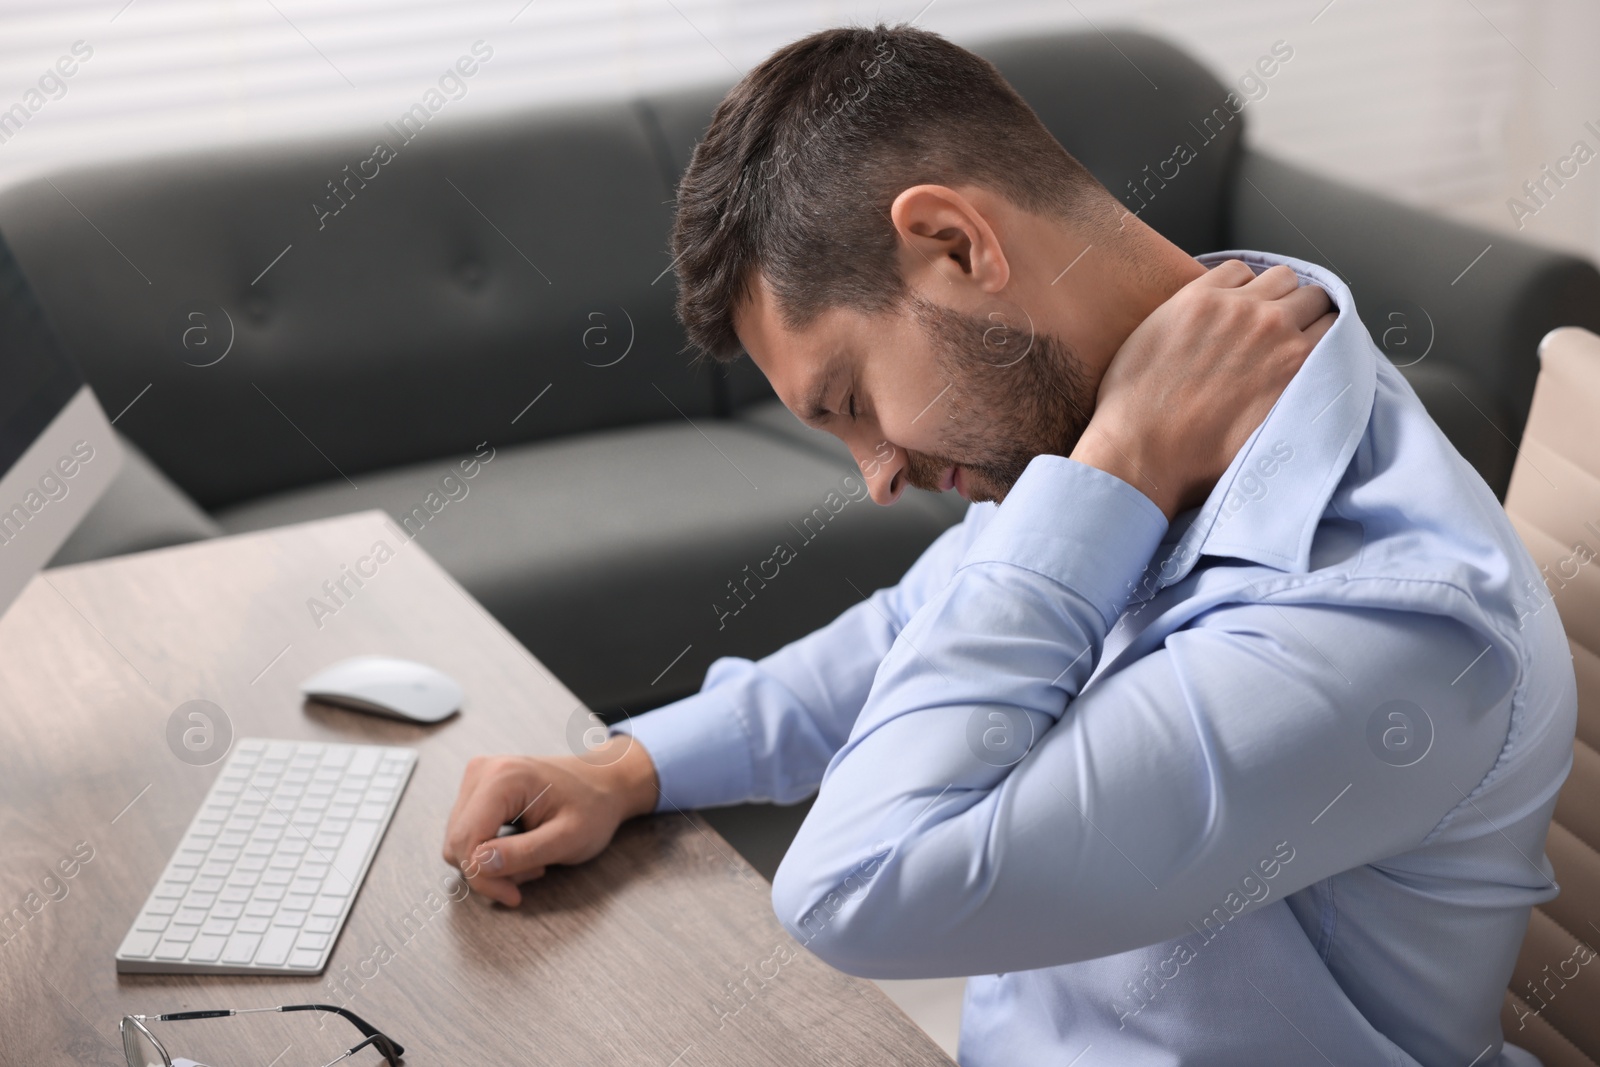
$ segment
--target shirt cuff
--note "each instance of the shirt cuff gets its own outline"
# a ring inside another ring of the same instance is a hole
[[[1159,547],[1169,524],[1155,502],[1125,481],[1099,469],[1066,457],[1042,454],[1033,458],[963,558],[962,566],[992,562],[1006,563],[1038,573],[1076,591],[1099,610],[1109,628],[1125,608],[1135,589],[1134,578],[1141,574]]]
[[[681,811],[739,803],[753,795],[753,764],[750,743],[732,692],[735,687],[720,684],[732,663],[720,661],[712,666],[701,692],[610,726],[609,735],[628,733],[644,746],[655,767],[660,789],[654,812]]]

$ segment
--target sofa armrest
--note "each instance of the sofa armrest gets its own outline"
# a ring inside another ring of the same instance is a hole
[[[55,554],[49,566],[59,566],[191,542],[221,535],[224,531],[218,523],[203,511],[129,440],[119,433],[118,438],[124,454],[123,464],[115,479]]]
[[[1402,370],[1445,433],[1502,500],[1538,373],[1537,344],[1546,332],[1560,325],[1580,325],[1600,331],[1600,271],[1584,259],[1509,236],[1452,221],[1319,175],[1252,150],[1245,150],[1234,178],[1226,229],[1231,247],[1272,251],[1323,264],[1346,280],[1374,340]]]

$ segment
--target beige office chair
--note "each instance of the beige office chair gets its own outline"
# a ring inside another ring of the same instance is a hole
[[[1561,791],[1545,848],[1562,891],[1555,899],[1534,909],[1501,1015],[1506,1038],[1539,1056],[1546,1067],[1596,1067],[1600,1062],[1600,956],[1600,875],[1600,636],[1600,336],[1578,327],[1554,329],[1540,344],[1541,370],[1505,503],[1508,514],[1535,562],[1542,567],[1570,642],[1576,676],[1579,705],[1573,768]],[[1529,991],[1529,983],[1551,995],[1541,998]]]

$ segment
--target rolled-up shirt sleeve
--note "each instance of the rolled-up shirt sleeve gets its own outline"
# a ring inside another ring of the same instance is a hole
[[[865,701],[878,667],[910,616],[949,580],[965,551],[995,511],[993,504],[971,505],[964,520],[943,532],[923,553],[897,585],[876,591],[824,627],[759,660],[725,656],[713,662],[699,693],[612,726],[610,733],[630,733],[649,752],[661,783],[656,812],[718,806],[751,801],[797,802],[815,792],[830,759],[845,741]]]
[[[843,971],[880,978],[954,976],[1028,970],[1114,954],[1179,936],[1213,907],[1238,899],[1241,878],[1274,869],[1271,898],[1418,844],[1488,771],[1504,731],[1513,668],[1506,647],[1482,619],[1317,603],[1294,592],[1246,601],[1220,604],[1085,690],[1111,629],[1168,527],[1152,501],[1110,474],[1061,457],[1040,456],[1031,464],[946,584],[911,618],[892,643],[848,738],[825,769],[820,794],[773,881],[774,910],[796,939]],[[1427,710],[1432,757],[1404,768],[1374,752],[1370,723],[1388,706]],[[989,745],[996,729],[1021,743]]]

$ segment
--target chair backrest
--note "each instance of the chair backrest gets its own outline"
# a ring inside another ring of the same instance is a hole
[[[1507,1039],[1539,1056],[1547,1067],[1592,1067],[1600,1061],[1600,909],[1600,737],[1600,501],[1600,336],[1575,326],[1549,332],[1539,347],[1541,368],[1504,507],[1535,562],[1539,564],[1570,641],[1578,690],[1578,720],[1573,767],[1559,797],[1545,848],[1562,891],[1556,898],[1534,909],[1501,1016]]]

